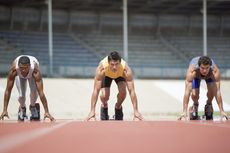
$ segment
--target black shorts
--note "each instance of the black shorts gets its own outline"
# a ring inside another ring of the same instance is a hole
[[[125,78],[121,77],[116,78],[116,79],[111,78],[107,76],[103,77],[101,85],[101,88],[109,87],[108,88],[111,86],[112,80],[115,80],[116,84],[121,81],[126,81]]]

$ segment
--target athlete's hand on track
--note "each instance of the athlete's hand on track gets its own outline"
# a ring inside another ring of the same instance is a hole
[[[9,116],[7,111],[3,111],[0,117],[0,120],[4,120],[4,117],[7,117],[9,120]]]
[[[226,114],[223,110],[221,113],[221,120],[225,120],[224,119],[228,120],[229,118],[227,114],[227,112]]]
[[[136,121],[142,121],[144,119],[142,115],[138,112],[134,112],[134,116],[133,120]]]
[[[186,121],[187,119],[187,113],[184,112],[179,116],[178,120],[182,120],[184,118]]]
[[[95,112],[91,111],[86,118],[85,121],[96,121]]]
[[[51,120],[49,121],[53,121],[51,122],[55,121],[54,117],[51,116],[50,113],[45,113],[44,116],[44,121],[47,117],[48,118]]]

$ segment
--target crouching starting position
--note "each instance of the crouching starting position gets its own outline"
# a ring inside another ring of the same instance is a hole
[[[143,119],[141,114],[139,113],[138,108],[137,98],[134,87],[134,82],[131,69],[129,67],[126,63],[117,52],[111,52],[110,55],[105,57],[99,64],[99,65],[96,70],[96,74],[94,80],[94,87],[91,99],[91,109],[86,119],[87,121],[93,119],[95,119],[95,108],[99,93],[101,90],[101,93],[100,98],[102,103],[101,106],[100,119],[103,120],[109,120],[108,109],[108,102],[110,94],[110,87],[113,80],[115,80],[116,84],[117,84],[119,93],[117,95],[117,100],[115,106],[115,120],[123,120],[123,115],[122,104],[126,97],[126,86],[128,90],[130,95],[133,106],[134,112],[134,120],[141,120]]]
[[[40,108],[38,103],[36,103],[38,96],[39,95],[45,111],[44,118],[48,118],[52,121],[54,121],[54,119],[50,114],[48,108],[47,100],[45,95],[43,91],[43,86],[42,75],[39,67],[39,63],[37,59],[35,57],[27,55],[21,55],[16,58],[13,62],[9,71],[7,81],[7,85],[5,90],[4,99],[4,104],[3,111],[0,117],[0,119],[4,120],[4,116],[9,118],[7,110],[11,94],[12,89],[15,81],[16,79],[16,85],[19,93],[19,97],[18,100],[20,104],[18,114],[18,120],[20,121],[24,121],[27,117],[25,100],[26,102],[26,95],[27,81],[28,81],[30,89],[30,108],[29,106],[31,113],[30,120],[40,120]]]
[[[217,66],[212,59],[211,59],[207,56],[202,56],[200,57],[196,57],[191,60],[189,67],[187,71],[185,83],[185,90],[183,102],[183,112],[179,118],[177,119],[181,120],[183,118],[187,119],[187,112],[190,95],[193,101],[193,106],[189,108],[190,116],[189,114],[190,120],[198,120],[199,118],[198,112],[199,100],[199,91],[201,79],[205,79],[207,86],[207,99],[206,104],[204,109],[204,113],[206,120],[212,120],[213,118],[213,112],[212,101],[215,96],[215,98],[219,107],[221,118],[221,119],[225,118],[228,119],[228,115],[224,112],[222,98],[220,88],[220,81],[219,70]]]

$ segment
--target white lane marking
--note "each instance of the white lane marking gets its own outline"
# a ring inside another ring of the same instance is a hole
[[[18,146],[32,140],[45,135],[68,124],[73,121],[69,121],[61,123],[60,123],[56,125],[50,127],[42,128],[30,131],[17,134],[12,134],[14,135],[7,136],[0,138],[0,152],[8,152]],[[17,130],[16,128],[15,130]]]

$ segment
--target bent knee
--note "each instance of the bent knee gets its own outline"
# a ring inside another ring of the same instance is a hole
[[[103,102],[107,102],[109,99],[109,95],[107,94],[101,94],[100,97]]]
[[[19,96],[18,101],[21,103],[25,103],[26,99],[25,96]]]
[[[193,92],[191,96],[193,100],[198,100],[199,98],[199,94],[194,93]]]
[[[121,90],[118,94],[119,97],[124,98],[126,97],[126,90],[122,91]]]
[[[36,101],[38,97],[38,96],[37,92],[31,92],[30,96],[31,100],[31,102],[36,102]]]

